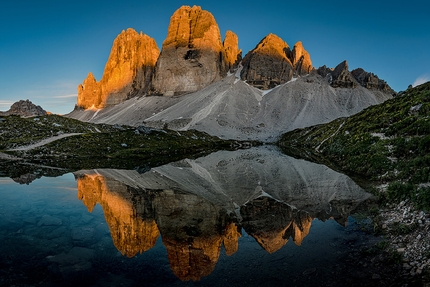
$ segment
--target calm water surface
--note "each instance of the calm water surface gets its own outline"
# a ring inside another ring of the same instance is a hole
[[[370,202],[372,198],[349,178],[326,167],[285,156],[272,148],[256,148],[244,151],[219,152],[194,160],[185,160],[155,168],[142,174],[132,170],[101,169],[80,171],[53,178],[45,177],[35,180],[28,185],[21,185],[8,178],[0,178],[0,283],[5,286],[169,286],[186,285],[219,286],[259,285],[286,286],[339,286],[339,282],[360,283],[353,280],[372,280],[372,270],[356,270],[348,263],[352,252],[360,247],[373,245],[379,239],[358,231],[360,225],[348,215]]]

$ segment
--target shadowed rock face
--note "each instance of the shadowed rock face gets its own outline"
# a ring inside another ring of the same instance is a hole
[[[333,69],[329,68],[325,66],[320,67],[315,71],[320,75],[326,78],[332,87],[337,88],[356,88],[357,86],[361,86],[371,91],[378,91],[386,94],[391,96],[397,94],[391,88],[385,81],[380,79],[372,73],[366,72],[362,68],[358,68],[350,72],[349,69],[348,62],[345,60],[339,64]]]
[[[370,197],[347,177],[320,165],[293,159],[269,148],[255,148],[233,152],[220,152],[195,160],[184,160],[156,168],[142,174],[134,170],[112,170],[104,169],[75,172],[78,183],[78,196],[91,212],[97,202],[102,206],[115,246],[125,255],[131,257],[152,248],[160,234],[166,248],[171,269],[176,276],[183,280],[197,280],[210,274],[216,266],[223,244],[227,255],[232,255],[239,249],[238,243],[242,228],[258,242],[263,249],[270,253],[275,252],[284,246],[291,238],[296,245],[305,244],[304,239],[310,231],[312,221],[315,217],[324,220],[332,217],[343,226],[349,214]]]
[[[151,80],[156,62],[159,55],[159,50],[154,39],[142,33],[138,33],[134,30],[130,28],[121,33],[114,41],[110,55],[105,67],[102,79],[98,83],[91,72],[82,84],[78,86],[78,106],[82,108],[91,108],[89,107],[101,108],[117,104],[136,95],[145,93],[149,89]]]
[[[265,89],[269,89],[286,82],[290,80],[294,73],[294,68],[290,59],[291,55],[291,51],[287,43],[277,36],[273,34],[270,34],[263,39],[262,39],[258,45],[245,56],[242,63],[243,67],[241,74],[241,79],[258,88]]]
[[[198,6],[182,6],[171,16],[167,37],[163,43],[162,51],[156,65],[156,69],[155,76],[153,80],[153,93],[170,96],[187,92],[194,92],[220,79],[226,75],[227,67],[225,61],[225,55],[220,33],[218,26],[212,14]]]
[[[294,75],[307,75],[312,69],[312,64],[309,53],[303,47],[301,42],[296,43],[292,51],[287,43],[277,36],[273,34],[269,34],[251,51],[245,56],[242,63],[243,67],[241,74],[241,79],[258,88],[263,89],[271,89],[278,85],[290,81]]]

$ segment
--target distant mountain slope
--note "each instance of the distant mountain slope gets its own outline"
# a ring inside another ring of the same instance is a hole
[[[298,153],[335,165],[346,172],[357,174],[381,183],[389,183],[387,192],[382,195],[395,200],[411,199],[421,208],[430,209],[430,81],[424,84],[401,93],[396,97],[379,105],[371,107],[349,118],[341,118],[324,125],[320,125],[294,131],[284,134],[278,143],[291,153],[291,148],[297,148],[303,151]]]
[[[47,112],[41,106],[33,104],[32,102],[27,99],[28,100],[21,100],[17,102],[14,103],[8,111],[4,112],[0,112],[0,116],[14,115],[23,116],[21,117],[42,116],[47,114]]]

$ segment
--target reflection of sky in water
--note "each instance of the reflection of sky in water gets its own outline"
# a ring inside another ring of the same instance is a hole
[[[0,204],[0,237],[2,244],[0,248],[0,263],[14,272],[27,274],[26,283],[45,281],[47,276],[57,283],[67,280],[76,284],[111,284],[117,280],[127,286],[133,286],[134,282],[144,281],[158,285],[187,284],[178,279],[171,270],[172,265],[162,241],[171,235],[159,236],[154,247],[131,258],[121,256],[112,241],[111,233],[105,219],[106,212],[102,208],[100,204],[96,204],[92,212],[88,213],[87,207],[78,198],[77,183],[72,173],[54,178],[43,177],[27,185],[20,185],[6,178],[0,178],[0,193],[2,197]],[[335,268],[337,258],[349,250],[345,242],[356,236],[333,220],[328,220],[324,223],[319,220],[312,220],[310,233],[304,238],[300,247],[296,246],[291,238],[282,248],[271,254],[266,251],[242,228],[237,251],[227,257],[223,244],[214,269],[208,274],[203,274],[198,284],[212,284],[222,282],[234,284],[260,285],[269,283],[274,284],[281,284],[289,279],[302,280],[304,275],[315,274],[319,271]],[[29,266],[21,264],[25,260]],[[32,267],[41,265],[39,269]]]

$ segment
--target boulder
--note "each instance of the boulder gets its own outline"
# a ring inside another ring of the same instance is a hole
[[[210,12],[203,10],[198,6],[182,6],[171,16],[167,37],[163,43],[162,50],[157,62],[153,82],[153,86],[152,93],[170,96],[199,90],[212,83],[221,79],[226,75],[227,69],[224,57],[224,48],[221,39],[219,28],[213,16]]]
[[[101,108],[117,104],[138,94],[143,94],[149,90],[151,80],[153,75],[155,64],[159,55],[159,50],[154,39],[142,33],[138,33],[133,29],[129,28],[121,33],[114,41],[109,58],[106,64],[102,78],[98,83],[91,72],[82,84],[78,86],[78,106],[85,109],[90,107]]]

